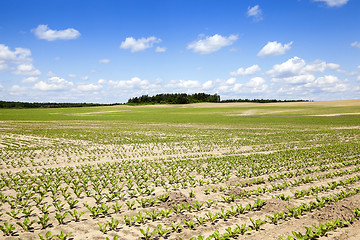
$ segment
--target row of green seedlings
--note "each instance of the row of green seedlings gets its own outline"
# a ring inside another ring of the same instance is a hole
[[[287,237],[280,237],[280,239],[285,240],[307,240],[316,239],[323,236],[326,236],[328,232],[333,231],[338,228],[341,228],[346,227],[354,223],[355,220],[359,220],[360,218],[360,211],[358,208],[354,208],[356,209],[353,209],[354,216],[349,219],[345,221],[341,221],[341,219],[339,218],[325,222],[324,224],[320,223],[317,225],[311,225],[314,227],[305,227],[306,232],[304,233],[292,231],[292,235],[288,235]]]
[[[261,156],[261,154],[255,154],[247,156],[249,158],[246,162],[242,161],[241,162],[233,160],[226,159],[227,165],[231,164],[227,168],[236,170],[236,176],[241,177],[252,177],[279,171],[280,170],[290,171],[289,170],[301,169],[331,164],[332,163],[347,162],[349,158],[356,156],[360,148],[353,143],[345,143],[347,144],[324,146],[301,150],[302,149],[282,151],[268,154]],[[237,163],[237,166],[233,166],[232,163]]]
[[[40,224],[42,229],[47,229],[45,228],[52,226],[49,223],[50,218],[48,213],[44,213],[43,217],[39,216],[38,217],[38,221],[34,220],[30,220],[30,218],[28,217],[24,217],[26,218],[22,221],[17,221],[16,224],[20,226],[25,232],[29,232],[33,230],[33,224],[38,222],[39,226]],[[86,212],[77,212],[77,210],[72,210],[74,211],[67,211],[61,214],[60,213],[56,213],[55,218],[58,222],[60,224],[58,225],[65,224],[65,219],[68,214],[70,214],[73,218],[75,222],[79,222],[81,217]],[[0,229],[5,234],[3,235],[8,236],[9,232],[5,229],[11,229],[11,233],[15,228],[14,224],[11,224],[5,221],[3,226],[0,225]],[[12,210],[12,211],[8,213],[11,217],[16,218],[17,213],[16,212]]]
[[[355,159],[356,160],[341,163],[337,164],[327,165],[322,165],[317,168],[304,169],[300,170],[298,169],[295,171],[285,172],[272,175],[268,175],[268,181],[271,182],[287,178],[291,178],[301,176],[306,174],[310,174],[320,172],[324,172],[330,170],[342,168],[352,166],[358,165],[360,162],[359,160]]]
[[[149,239],[152,235],[157,234],[161,237],[168,237],[172,233],[176,233],[180,232],[182,227],[192,230],[199,226],[205,225],[208,222],[214,224],[221,219],[225,221],[232,217],[236,217],[241,214],[251,211],[257,211],[261,209],[265,204],[264,200],[257,199],[252,206],[250,203],[244,207],[241,205],[231,206],[229,211],[221,208],[221,212],[215,213],[209,212],[205,214],[205,217],[198,216],[194,215],[194,220],[183,220],[183,225],[173,222],[168,226],[163,226],[160,224],[157,225],[157,229],[150,231],[150,228],[144,229],[140,229],[141,234],[143,235],[145,239]],[[134,215],[129,217],[124,215],[124,220],[126,225],[132,226],[136,223],[145,224],[147,219],[154,221],[157,220],[155,209],[153,212],[148,213],[144,214],[139,212],[138,216]],[[180,214],[185,207],[191,213],[191,209],[188,204],[182,206],[178,204],[173,206],[173,209],[176,214]],[[250,219],[253,223],[254,229],[258,230],[262,224],[259,224],[260,219],[256,220]],[[171,210],[168,210],[167,213],[169,214]]]
[[[293,198],[297,199],[307,196],[313,195],[317,195],[318,193],[330,190],[333,190],[341,186],[346,186],[360,181],[360,175],[356,175],[356,176],[348,178],[343,180],[328,182],[326,187],[326,185],[317,186],[302,190],[291,191],[293,195]],[[273,198],[277,198],[282,200],[287,201],[291,200],[292,198],[291,196],[287,196],[283,194],[279,194],[281,195],[277,195],[273,196]]]
[[[93,196],[97,204],[100,204],[101,199],[107,198],[107,202],[113,200],[115,196],[120,196],[119,200],[120,199],[124,198],[124,194],[119,195],[116,191],[116,193],[101,195],[97,195]],[[68,187],[61,189],[63,195],[71,208],[73,208],[76,203],[78,203],[78,200],[75,200],[69,199],[70,194],[66,194],[64,193]],[[19,201],[20,200],[24,197],[27,199],[31,198],[34,195],[26,195],[25,197],[25,192],[29,189],[22,189],[22,194],[18,193],[16,197]],[[250,195],[252,194],[257,195],[265,191],[264,190],[260,188],[249,193],[249,192],[245,191],[242,195]],[[256,179],[251,182],[246,182],[242,185],[246,185],[263,183],[265,181],[261,178],[257,179]],[[148,194],[146,195],[152,194],[150,193],[154,191],[154,189],[149,189],[141,190],[139,187],[138,190],[141,194]],[[303,182],[307,182],[313,180],[310,178],[305,178],[305,180],[302,180],[295,183],[297,184]],[[78,196],[78,192],[79,186],[75,184],[74,185],[73,187],[75,194],[76,192]],[[225,201],[229,202],[234,201],[234,200],[231,196],[227,198],[223,197]],[[14,208],[14,204],[13,202],[9,202],[9,203],[13,209]],[[349,172],[354,172],[359,170],[359,168],[356,168]],[[99,184],[94,186],[95,189],[100,189]],[[40,197],[42,198],[38,198],[34,197],[35,201],[38,199],[44,199],[44,196]],[[134,196],[134,192],[130,192],[130,196]],[[57,189],[56,187],[55,188],[51,188],[52,192]],[[192,190],[189,195],[191,196],[194,194]],[[2,200],[4,199],[4,195],[3,195],[1,196],[0,196]],[[46,194],[45,190],[41,192]],[[153,205],[150,200],[150,206]],[[139,202],[142,207],[144,205],[142,204],[138,201]],[[343,172],[339,172],[340,175]],[[59,184],[55,185],[55,186],[59,186]],[[37,202],[37,206],[38,204],[40,202]],[[28,193],[26,194],[30,194],[32,193]],[[55,198],[54,201],[56,200]]]
[[[206,238],[205,237],[201,235],[197,237],[193,237],[189,239],[191,240],[208,240],[212,239],[219,240],[224,240],[232,238],[237,238],[238,235],[243,235],[247,232],[252,230],[259,231],[262,225],[266,223],[266,222],[260,219],[255,219],[249,218],[251,225],[241,224],[242,225],[236,224],[236,228],[232,229],[231,227],[226,228],[226,233],[222,234],[216,229],[213,234]],[[160,224],[156,226],[156,228],[151,231],[149,227],[146,228],[148,229],[140,229],[140,233],[143,235],[143,239],[150,240],[154,235],[158,235],[159,237],[168,238],[170,234],[169,233],[170,230],[166,228],[164,230],[161,224]],[[173,231],[177,231],[174,228],[173,229]],[[182,240],[181,236],[179,239]]]
[[[270,223],[277,225],[280,220],[286,220],[292,217],[297,218],[305,212],[309,212],[315,209],[319,209],[330,203],[339,201],[359,193],[360,192],[360,188],[354,189],[347,192],[342,191],[341,193],[335,194],[328,197],[316,198],[317,203],[312,201],[308,204],[303,203],[299,206],[289,207],[287,205],[288,213],[282,212],[275,213],[272,215],[265,215],[270,220],[269,224]],[[204,239],[208,240],[213,239],[218,240],[222,239],[224,240],[232,238],[236,238],[239,234],[243,235],[247,231],[252,229],[247,227],[244,223],[242,226],[243,231],[239,231],[239,224],[233,231],[229,226],[226,230],[226,233],[221,235],[216,229],[215,233],[206,238],[201,235],[197,237],[191,238],[194,240],[204,240]],[[265,221],[260,219],[254,220],[250,219],[253,225],[253,229],[259,230],[262,225],[268,223]],[[355,218],[358,219],[360,218],[360,210],[354,210]],[[295,240],[291,235],[287,240]],[[299,233],[295,238],[301,240],[302,238],[297,238],[301,235]],[[316,239],[314,238],[303,238],[305,239]],[[259,227],[254,228],[256,224]]]
[[[85,192],[89,195],[89,190],[85,190],[87,185],[75,185],[75,183],[79,183],[79,181],[74,181],[72,186],[71,187],[79,198],[82,192],[80,187],[83,187]],[[107,187],[109,183],[107,182],[100,187],[99,188],[100,184],[98,182],[94,184],[94,186],[95,192],[99,195],[102,191],[103,187]],[[336,173],[331,173],[332,176],[337,176],[342,174],[354,172],[355,171],[359,171],[360,168],[354,168],[356,169],[345,171],[340,171]],[[147,189],[144,191],[139,191],[140,188],[138,188],[138,192],[140,195],[143,194],[151,194],[151,191],[154,191],[154,189]],[[122,187],[124,186],[121,186],[117,187],[111,187],[110,191],[112,192],[117,191],[121,191]],[[252,184],[259,184],[264,182],[262,178],[260,178],[253,181]],[[127,191],[130,196],[130,197],[134,197],[136,193],[137,192],[131,192]],[[128,188],[132,189],[133,183],[129,182],[128,182],[127,184]],[[113,194],[112,196],[104,196],[111,199],[112,198],[117,197]],[[247,186],[245,185],[252,185],[248,183],[250,182],[245,182],[241,185]],[[189,181],[192,186],[197,182],[193,181]],[[204,182],[199,180],[200,185],[204,184]],[[59,184],[55,184],[55,186],[59,186],[61,184],[57,183]],[[115,184],[117,184],[118,180],[115,180]],[[23,192],[27,191],[29,189],[25,189]],[[318,178],[322,178],[321,174]],[[141,187],[141,183],[143,182],[138,183]],[[208,189],[205,191],[207,192],[210,190]],[[42,191],[45,192],[46,188]],[[49,189],[49,186],[45,187]],[[96,196],[95,198],[96,198],[100,196]],[[330,177],[328,176],[330,175],[325,175],[326,176]],[[55,187],[55,191],[57,190]],[[44,187],[43,184],[42,187]]]
[[[56,237],[61,240],[67,240],[71,236],[72,232],[65,233],[67,232],[62,231],[58,234],[52,235],[51,231],[49,231],[44,234],[46,235],[38,234],[38,235],[41,240],[48,240],[52,239]],[[3,232],[4,236],[12,236],[15,234],[14,229],[15,231],[15,226],[12,224],[5,222],[3,226],[1,224],[0,226],[0,230]],[[21,238],[18,239],[21,240]]]
[[[276,184],[272,183],[270,188],[267,186],[263,187],[258,187],[257,189],[249,190],[244,190],[240,192],[236,195],[232,194],[225,196],[221,196],[225,202],[232,202],[238,199],[251,196],[253,195],[257,196],[264,193],[268,192],[272,192],[285,189],[288,187],[293,187],[308,183],[314,182],[316,178],[307,176],[307,177],[288,182],[284,181],[284,182],[280,184]],[[340,171],[330,174],[319,175],[316,177],[322,179],[327,177],[332,178],[339,175],[344,175],[344,171],[348,174],[351,174],[360,171],[360,167],[356,167],[355,169]],[[350,178],[344,181],[337,184],[332,185],[330,188],[336,185],[337,186],[350,184],[356,182],[360,180],[357,176],[353,178]],[[296,194],[302,196],[306,192],[297,191]],[[284,199],[292,199],[287,196],[278,195]],[[317,189],[316,186],[312,188]]]
[[[281,220],[287,220],[287,218],[292,217],[297,218],[303,214],[303,213],[313,211],[311,210],[323,208],[324,206],[332,203],[337,202],[343,199],[348,198],[357,194],[360,193],[360,188],[353,188],[346,191],[348,192],[342,191],[336,194],[332,194],[328,197],[316,197],[316,202],[312,201],[311,200],[308,204],[304,203],[303,203],[298,206],[291,207],[287,206],[285,207],[289,210],[288,211],[287,213],[282,211],[282,212],[275,213],[272,215],[266,215],[266,217],[272,222],[270,223],[276,224]]]
[[[145,181],[147,179],[145,178],[149,178],[147,177],[142,176],[140,177],[144,178]],[[191,171],[195,169],[193,168],[191,169],[188,170]],[[169,182],[172,181],[174,181],[171,179],[170,178]],[[132,171],[131,171],[131,172],[135,173]],[[179,181],[177,180],[175,180],[175,181]],[[137,168],[136,170],[138,170]],[[216,175],[218,175],[217,173]],[[163,172],[162,171],[162,173],[163,173]],[[226,173],[225,172],[225,174],[226,174]],[[136,175],[135,174],[135,176],[136,176]],[[176,178],[175,177],[175,179],[176,179]],[[182,178],[182,180],[183,180],[183,179]]]
[[[354,223],[354,221],[360,219],[360,210],[356,208],[353,211],[355,216],[346,221],[342,221],[338,218],[332,221],[328,221],[324,224],[320,223],[317,225],[311,225],[315,228],[305,227],[307,233],[303,234],[300,232],[291,231],[293,235],[289,235],[286,237],[280,237],[280,239],[285,240],[307,240],[316,239],[319,237],[326,236],[328,232],[333,231],[338,228],[346,227]],[[222,234],[216,229],[214,233],[207,237],[200,235],[199,236],[190,238],[190,240],[226,240],[234,238],[235,240],[240,235],[244,235],[248,231],[252,229],[258,231],[262,225],[266,223],[266,222],[260,219],[254,220],[250,218],[252,225],[246,226],[246,224],[238,225],[233,229],[229,227],[225,229],[225,233]]]
[[[32,225],[36,222],[35,220],[31,221],[29,218],[34,210],[32,206],[27,207],[29,208],[20,209],[16,210],[11,208],[10,212],[5,213],[16,220],[20,219],[18,215],[23,212],[25,218],[23,222],[15,222],[20,226],[26,231],[31,230]],[[111,207],[114,211],[114,213],[119,213],[123,205],[120,205],[118,202],[110,207],[103,203],[99,206],[92,207],[85,203],[84,205],[91,213],[94,219],[100,215],[107,216]],[[80,217],[86,212],[79,212],[75,209],[72,211],[61,212],[65,204],[60,201],[56,201],[58,202],[53,202],[53,206],[61,213],[56,213],[55,218],[58,220],[59,224],[64,224],[64,220],[67,215],[70,214],[76,222],[80,222]],[[49,212],[50,205],[40,205],[40,201],[44,198],[40,198],[37,207],[44,215],[42,217],[38,216],[39,220],[37,223],[41,224],[43,230],[44,229],[49,226],[48,221],[50,220],[48,210]],[[138,201],[144,208],[146,203],[150,203],[150,207],[154,200],[152,199],[142,199]],[[164,202],[169,198],[169,194],[161,195],[160,194],[159,199]],[[125,203],[131,211],[136,201],[131,202],[129,201]],[[70,204],[70,209],[73,209],[78,201],[79,200],[75,200],[71,206]]]

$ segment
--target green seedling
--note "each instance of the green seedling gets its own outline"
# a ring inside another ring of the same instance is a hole
[[[152,235],[156,234],[157,232],[156,230],[150,231],[150,229],[148,226],[146,230],[142,229],[140,229],[141,234],[143,235],[145,240],[149,240],[150,239]]]
[[[38,235],[40,239],[41,240],[52,240],[55,236],[56,235],[52,235],[51,231],[47,231],[44,236],[40,234],[38,234]]]
[[[38,216],[40,217],[38,217],[39,219],[38,223],[41,224],[43,230],[44,229],[48,226],[48,221],[50,220],[49,215],[48,213],[45,213],[43,217]]]
[[[31,221],[28,217],[26,217],[23,222],[16,222],[16,224],[17,224],[24,229],[24,231],[28,232],[31,227],[36,221],[34,220]]]
[[[63,231],[61,231],[61,233],[54,236],[57,237],[61,240],[67,240],[69,236],[70,237],[72,233],[73,232],[66,233]]]
[[[59,225],[64,224],[64,220],[65,218],[68,214],[68,212],[66,212],[63,214],[56,213],[55,218],[58,220],[59,224]]]
[[[77,210],[72,211],[74,212],[68,211],[73,218],[74,218],[75,222],[79,222],[80,221],[80,217],[84,214],[86,213],[84,212],[82,212],[78,213]]]
[[[9,236],[13,234],[13,232],[15,229],[14,225],[7,222],[2,223],[4,224],[4,226],[0,225],[0,230],[3,232],[4,236]]]

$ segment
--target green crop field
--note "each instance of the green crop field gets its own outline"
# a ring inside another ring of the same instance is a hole
[[[316,239],[360,239],[360,211],[360,101],[277,103],[262,104],[250,103],[239,103],[131,106],[127,105],[99,107],[31,109],[0,109],[0,239]]]

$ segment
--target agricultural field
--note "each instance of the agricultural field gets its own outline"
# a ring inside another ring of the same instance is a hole
[[[259,104],[253,103],[192,104],[186,105],[120,106],[56,109],[0,109],[0,239],[185,239],[360,239],[360,100],[348,101],[284,103]]]

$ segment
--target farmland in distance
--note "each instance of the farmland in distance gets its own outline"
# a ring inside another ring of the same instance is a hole
[[[119,106],[51,109],[0,109],[0,239],[134,239],[299,239],[304,236],[322,239],[360,239],[360,211],[360,100],[347,101],[283,103],[260,104],[252,103],[212,103],[181,105]]]

